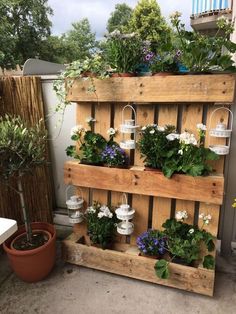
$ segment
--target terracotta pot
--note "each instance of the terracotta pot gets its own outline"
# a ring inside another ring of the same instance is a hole
[[[51,233],[46,230],[40,230],[36,229],[38,230],[32,230],[33,232],[33,234],[40,233],[42,233],[46,235],[48,240],[49,241],[52,237]],[[14,238],[10,244],[10,248],[13,250],[18,250],[14,248],[14,243],[18,241],[21,237],[25,236],[26,233],[24,233],[26,232],[22,233]]]
[[[81,77],[89,77],[96,78],[97,76],[97,74],[90,71],[86,71],[86,72],[81,73]]]
[[[132,77],[136,76],[135,73],[112,73],[112,77]]]
[[[144,169],[146,171],[152,171],[162,173],[162,171],[160,169],[148,167],[146,165]]]
[[[159,259],[162,257],[159,255],[149,255],[142,252],[140,252],[140,256],[141,256],[153,259]]]
[[[29,282],[35,282],[39,281],[43,279],[49,274],[53,267],[55,263],[56,257],[56,232],[54,226],[48,223],[36,222],[31,224],[33,230],[45,230],[51,234],[51,238],[42,246],[35,249],[24,251],[15,250],[10,248],[12,241],[19,235],[25,232],[24,226],[19,227],[18,231],[6,241],[3,245],[4,249],[7,254],[10,264],[12,268],[18,277],[24,281]]]

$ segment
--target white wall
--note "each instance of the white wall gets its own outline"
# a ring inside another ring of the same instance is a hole
[[[42,76],[42,88],[46,114],[48,119],[46,121],[49,133],[49,141],[50,153],[52,161],[52,165],[54,185],[56,200],[57,208],[66,208],[65,201],[65,191],[66,187],[63,181],[63,168],[65,160],[69,159],[66,155],[65,150],[67,146],[73,143],[70,139],[70,132],[71,128],[75,125],[75,104],[72,104],[66,108],[63,124],[61,120],[61,115],[55,113],[55,108],[58,102],[57,97],[53,89],[53,82],[56,78],[56,76]]]

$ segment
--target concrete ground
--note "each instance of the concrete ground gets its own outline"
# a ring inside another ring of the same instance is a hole
[[[236,314],[236,256],[226,260],[221,257],[218,258],[218,270],[216,275],[215,292],[214,297],[212,298],[144,282],[72,265],[64,264],[59,258],[56,266],[48,278],[38,283],[32,284],[28,284],[21,281],[12,273],[8,266],[6,256],[0,254],[0,314],[7,314],[35,313],[46,314],[106,314],[111,313],[144,314],[181,314],[186,313],[193,314],[197,313],[204,314]]]

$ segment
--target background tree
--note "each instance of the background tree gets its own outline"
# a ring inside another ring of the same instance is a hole
[[[129,31],[133,31],[139,34],[142,40],[148,40],[152,42],[152,46],[154,50],[158,48],[158,46],[163,45],[167,44],[168,46],[170,42],[170,38],[171,30],[167,24],[164,18],[161,14],[160,8],[156,0],[140,0],[134,9],[129,24]]]
[[[69,63],[76,60],[82,60],[86,57],[90,56],[92,51],[96,48],[97,44],[96,39],[96,34],[91,31],[91,27],[89,22],[87,18],[85,18],[75,23],[72,23],[72,29],[62,35],[61,39],[62,43],[62,54],[66,63]]]
[[[1,50],[4,55],[1,66],[8,68],[13,67],[17,64],[21,65],[29,58],[37,56],[43,58],[40,54],[40,49],[44,41],[50,34],[51,23],[49,17],[53,12],[51,8],[47,5],[47,0],[0,0],[0,13],[1,17],[0,26],[0,44]],[[10,46],[6,43],[10,43]]]
[[[121,31],[125,29],[128,25],[133,11],[133,9],[126,4],[124,3],[120,4],[116,4],[115,6],[115,9],[111,14],[109,19],[107,23],[107,29],[109,33],[113,32],[116,28],[117,29]]]

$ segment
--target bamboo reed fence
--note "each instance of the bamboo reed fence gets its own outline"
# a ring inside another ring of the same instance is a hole
[[[19,115],[29,123],[29,125],[33,125],[42,118],[44,118],[44,107],[41,86],[41,81],[39,77],[2,77],[0,80],[0,114],[1,116],[5,114]],[[49,165],[36,169],[34,173],[25,177],[24,176],[23,185],[26,197],[26,205],[29,211],[31,221],[41,221],[52,222],[53,196],[53,188],[50,171],[50,162]],[[10,188],[0,183],[0,217],[11,218],[17,220],[18,224],[23,223],[22,218],[19,199],[18,195]],[[13,186],[16,183],[12,182]]]

